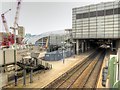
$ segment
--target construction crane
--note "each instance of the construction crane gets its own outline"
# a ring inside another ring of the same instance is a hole
[[[16,45],[16,30],[19,28],[18,25],[19,14],[21,5],[21,0],[17,0],[18,2],[17,1],[17,6],[16,10],[15,19],[13,27],[10,27],[10,29],[13,29],[14,38],[14,42]]]
[[[6,19],[4,15],[10,11],[12,10],[10,9],[5,12],[1,14],[3,24],[6,32],[6,36],[1,37],[3,38],[2,42],[2,46],[7,47],[9,47],[11,43],[12,45],[14,42],[13,43],[13,38],[14,36],[9,33],[9,31]]]
[[[17,28],[18,24],[19,15],[21,4],[21,0],[18,0],[16,11],[15,19],[14,24],[14,26],[12,27]]]
[[[10,9],[5,12],[1,14],[3,24],[5,29],[8,34],[9,32],[8,27],[6,19],[4,15],[10,11],[12,10]]]

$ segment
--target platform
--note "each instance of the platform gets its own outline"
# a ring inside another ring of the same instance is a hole
[[[82,61],[82,60],[90,55],[93,51],[89,51],[91,52],[87,52],[83,54],[78,55],[80,56],[75,56],[75,59],[74,57],[66,58],[65,61],[64,65],[62,60],[58,61],[46,61],[51,64],[52,64],[52,69],[44,72],[43,71],[40,73],[38,73],[34,74],[33,81],[34,81],[33,83],[29,83],[29,77],[27,76],[26,86],[23,86],[23,79],[21,78],[18,83],[18,86],[16,87],[14,85],[14,83],[13,83],[8,86],[5,87],[9,88],[42,88],[54,80],[58,77],[60,76],[68,70],[74,66],[78,63]]]
[[[98,80],[97,88],[109,88],[109,86],[103,87],[102,84],[102,71],[103,69],[106,65],[110,57],[110,55],[112,52],[110,51],[109,50],[105,56],[101,69],[100,74]],[[115,53],[113,53],[113,54],[114,54]]]

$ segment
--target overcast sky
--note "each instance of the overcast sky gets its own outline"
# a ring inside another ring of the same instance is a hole
[[[98,3],[103,2],[112,1],[114,0],[22,0],[22,3],[20,11],[19,20],[18,24],[25,27],[25,29],[26,33],[37,34],[39,34],[45,32],[59,30],[63,30],[67,28],[72,28],[72,8],[77,7],[85,6],[86,5]],[[16,1],[18,0],[0,0],[0,13],[4,12],[9,9],[13,9],[5,15],[9,28],[11,26],[13,26],[14,20],[16,9]],[[0,31],[5,31],[3,27],[3,25],[1,21],[1,16],[0,19]]]

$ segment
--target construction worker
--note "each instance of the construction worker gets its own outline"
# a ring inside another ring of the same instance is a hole
[[[15,71],[15,86],[17,86],[17,71]]]

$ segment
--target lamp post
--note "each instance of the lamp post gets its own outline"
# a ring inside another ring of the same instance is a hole
[[[64,54],[65,48],[65,43],[67,42],[61,42],[62,44],[62,49],[63,61],[63,65],[65,62],[65,52]]]

